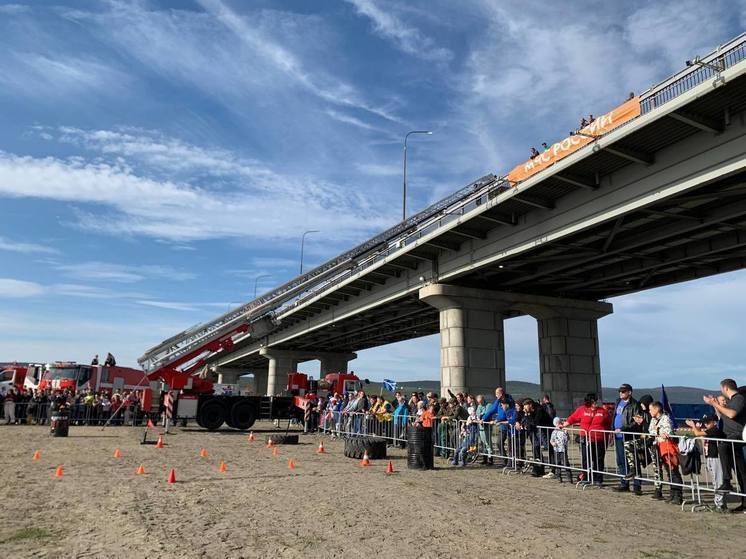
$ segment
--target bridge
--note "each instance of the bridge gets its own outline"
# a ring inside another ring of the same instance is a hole
[[[504,320],[527,314],[537,319],[541,388],[552,396],[559,411],[564,413],[588,392],[601,392],[597,321],[613,311],[607,298],[745,268],[746,264],[746,37],[745,33],[599,119],[597,123],[552,146],[551,151],[517,167],[505,176],[487,175],[387,231],[219,318],[171,337],[142,356],[140,363],[149,371],[185,361],[207,365],[231,381],[241,374],[254,373],[258,391],[276,395],[284,388],[286,374],[301,362],[319,358],[322,373],[344,371],[359,350],[440,333],[441,390],[488,393],[505,381]]]

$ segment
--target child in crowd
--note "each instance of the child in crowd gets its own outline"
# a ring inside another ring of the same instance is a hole
[[[562,426],[562,420],[558,417],[554,417],[553,421],[554,429],[551,434],[550,439],[550,443],[554,451],[554,461],[557,468],[555,474],[561,484],[563,481],[563,475],[566,474],[569,482],[572,482],[572,472],[567,468],[569,464],[567,452],[568,448],[568,435]]]
[[[725,436],[719,426],[719,420],[716,414],[705,414],[700,423],[688,419],[686,423],[691,429],[695,436],[705,438],[704,444],[705,448],[706,466],[712,486],[718,489],[723,481],[723,474],[718,451],[718,441],[710,439],[725,439]],[[721,513],[728,512],[725,499],[725,494],[721,492],[715,492],[714,497],[715,511]]]
[[[460,428],[461,444],[455,455],[454,459],[451,463],[455,466],[459,464],[459,460],[462,466],[466,466],[466,457],[470,448],[475,447],[475,451],[478,444],[478,432],[479,420],[477,416],[475,402],[471,402],[467,409],[468,416],[466,422],[460,422]]]

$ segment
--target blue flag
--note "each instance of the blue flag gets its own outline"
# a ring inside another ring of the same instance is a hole
[[[396,389],[396,382],[393,380],[387,379],[383,379],[383,388],[388,391],[393,393]]]
[[[670,404],[665,390],[664,385],[661,385],[661,404],[662,402],[664,412],[668,414],[671,420],[673,427],[676,428],[677,422],[674,415]]]

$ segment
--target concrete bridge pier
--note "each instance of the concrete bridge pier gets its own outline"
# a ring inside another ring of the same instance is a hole
[[[280,394],[285,388],[287,384],[287,374],[296,371],[299,362],[306,359],[296,351],[285,350],[281,350],[270,348],[262,348],[259,354],[269,359],[266,389],[266,395],[274,396]]]
[[[597,320],[613,312],[613,306],[608,303],[475,289],[443,284],[432,284],[419,290],[419,299],[440,310],[441,350],[441,389],[443,393],[460,391],[490,395],[496,386],[505,384],[505,358],[503,320],[508,316],[529,315],[537,319],[540,363],[540,389],[551,396],[559,415],[565,415],[590,392],[601,395],[601,381]]]
[[[357,354],[353,353],[325,353],[319,354],[320,364],[320,378],[329,373],[344,373],[348,372],[349,362],[357,358]]]
[[[505,385],[505,359],[503,325],[505,305],[496,300],[485,301],[478,290],[472,290],[436,284],[421,289],[419,293],[420,299],[439,310],[440,324],[441,395],[448,397],[448,390],[454,393],[466,391],[487,396],[493,394],[495,387]]]
[[[268,368],[263,369],[254,369],[251,371],[254,376],[254,395],[266,395],[268,386]]]
[[[565,416],[581,402],[587,393],[596,393],[600,399],[602,392],[599,345],[597,323],[598,319],[610,313],[611,305],[604,303],[595,303],[596,308],[589,308],[589,302],[582,301],[584,308],[558,305],[544,308],[537,318],[539,341],[541,392],[550,394],[558,414]]]

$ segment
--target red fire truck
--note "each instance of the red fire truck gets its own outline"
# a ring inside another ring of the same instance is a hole
[[[73,362],[55,362],[48,365],[42,375],[38,385],[38,389],[67,390],[75,392],[90,389],[97,393],[102,391],[111,394],[115,391],[137,391],[143,409],[150,410],[153,402],[153,391],[158,390],[157,386],[151,386],[151,382],[142,370],[116,366],[86,365]]]
[[[11,388],[18,390],[26,388],[35,388],[37,385],[44,371],[44,366],[40,364],[20,364],[14,363],[0,367],[0,387],[3,387],[6,391]]]

